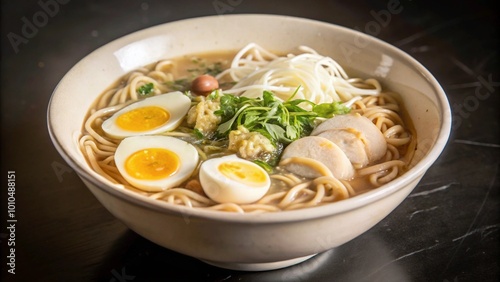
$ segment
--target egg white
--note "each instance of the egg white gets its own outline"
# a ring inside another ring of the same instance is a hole
[[[198,165],[199,157],[198,153],[194,146],[186,142],[176,138],[167,136],[135,136],[124,138],[117,148],[115,155],[115,162],[119,172],[131,185],[142,190],[151,192],[162,191],[180,184],[190,177]],[[180,166],[177,172],[170,176],[157,180],[150,180],[138,179],[130,175],[125,168],[125,163],[129,156],[140,150],[148,149],[149,148],[161,148],[169,150],[175,153],[179,158]]]
[[[146,98],[144,99],[129,105],[120,110],[102,123],[102,128],[107,135],[116,138],[120,139],[124,137],[151,134],[157,134],[175,129],[180,124],[187,113],[191,105],[191,99],[179,91],[177,91]],[[156,106],[161,108],[168,112],[170,116],[169,120],[165,124],[153,129],[145,131],[131,131],[123,129],[117,125],[116,120],[119,116],[132,110],[148,106]]]
[[[269,190],[271,183],[270,177],[263,168],[252,162],[240,158],[235,155],[225,156],[225,157],[210,159],[206,161],[201,165],[199,174],[200,182],[205,193],[209,198],[219,203],[227,203],[246,204],[254,202],[263,197]],[[239,162],[246,163],[256,170],[263,172],[266,177],[265,182],[259,185],[249,185],[229,178],[225,176],[219,171],[219,167],[223,162]]]

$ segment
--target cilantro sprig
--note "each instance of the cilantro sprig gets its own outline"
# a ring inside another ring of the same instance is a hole
[[[350,108],[344,106],[339,102],[316,104],[308,100],[300,99],[293,99],[294,95],[286,101],[282,101],[269,91],[264,91],[262,98],[253,98],[229,95],[223,95],[220,99],[221,104],[220,109],[215,112],[215,114],[221,116],[221,122],[216,130],[219,137],[226,137],[231,130],[235,130],[238,126],[242,125],[250,131],[258,132],[265,136],[276,145],[280,143],[286,145],[310,133],[314,127],[314,120],[319,117],[324,118],[329,118],[337,114],[344,114],[349,112]],[[307,110],[300,106],[302,104],[309,104],[313,110]]]

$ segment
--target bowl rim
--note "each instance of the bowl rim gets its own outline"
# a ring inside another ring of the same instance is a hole
[[[76,171],[79,177],[92,184],[102,191],[129,203],[159,212],[174,214],[192,219],[197,218],[248,224],[299,221],[335,215],[353,210],[379,200],[404,188],[406,183],[410,183],[423,175],[441,154],[448,140],[451,130],[451,112],[447,96],[438,81],[421,63],[405,52],[391,44],[370,35],[337,24],[311,19],[291,16],[264,14],[232,14],[228,15],[214,15],[183,19],[169,22],[153,26],[133,32],[115,39],[99,47],[84,57],[67,72],[55,87],[50,97],[47,109],[47,125],[50,138],[54,146],[61,156],[70,167]],[[441,124],[435,142],[427,153],[416,165],[400,176],[390,182],[368,192],[335,203],[295,210],[263,213],[240,213],[191,208],[167,203],[162,201],[151,199],[132,191],[117,188],[100,181],[93,176],[66,152],[53,131],[50,115],[54,99],[57,99],[59,86],[76,67],[94,54],[112,45],[129,42],[131,37],[138,37],[142,34],[147,34],[174,24],[191,21],[216,20],[218,18],[241,18],[257,20],[267,19],[296,22],[304,24],[321,26],[346,32],[369,39],[379,45],[396,53],[418,70],[431,86],[436,94],[437,107],[440,111]]]

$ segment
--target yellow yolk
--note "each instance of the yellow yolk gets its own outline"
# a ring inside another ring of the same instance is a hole
[[[170,114],[162,108],[155,106],[147,106],[132,110],[120,115],[116,120],[116,124],[121,128],[125,130],[134,131],[138,132],[150,130],[160,126],[166,123],[170,119]]]
[[[225,162],[219,165],[218,169],[224,176],[230,179],[250,185],[255,185],[253,186],[262,185],[266,180],[266,174],[252,165],[242,162],[235,161],[233,162]]]
[[[180,166],[180,161],[178,156],[173,152],[169,150],[160,148],[149,148],[147,149],[141,150],[134,153],[128,157],[125,163],[125,169],[128,173],[128,174],[137,179],[148,180],[156,180],[168,177],[177,172]]]

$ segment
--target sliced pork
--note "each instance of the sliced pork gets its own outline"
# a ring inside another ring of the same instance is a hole
[[[284,151],[282,156],[282,160],[293,157],[299,157],[313,159],[325,165],[337,179],[351,179],[354,175],[354,168],[347,156],[335,143],[323,137],[315,136],[309,136],[297,140],[288,145]],[[315,178],[321,176],[321,174],[311,166],[296,162],[292,162],[285,166],[287,170],[301,176],[309,178]]]
[[[337,129],[341,129],[355,133],[365,145],[365,149],[369,164],[381,158],[385,155],[387,148],[387,144],[383,135],[376,125],[372,123],[369,119],[358,114],[347,114],[345,115],[338,115],[325,121],[319,125],[312,131],[311,135],[319,135],[327,131]],[[332,139],[340,142],[348,143],[351,141],[339,141],[338,136]],[[344,131],[343,136],[348,135],[351,139],[353,135],[346,134]],[[356,160],[358,157],[362,159],[361,155],[356,155]],[[357,152],[357,148],[349,148],[349,150],[353,149]],[[328,134],[331,138],[331,134]]]
[[[323,137],[331,141],[337,145],[346,155],[353,165],[358,167],[362,167],[366,166],[369,162],[365,147],[365,143],[363,141],[364,137],[362,133],[351,128],[347,129],[331,129],[320,133],[317,136]]]

